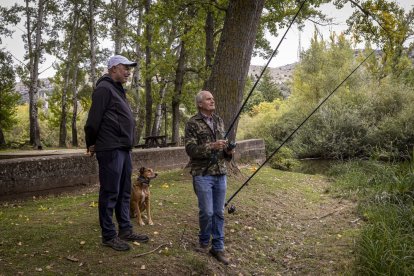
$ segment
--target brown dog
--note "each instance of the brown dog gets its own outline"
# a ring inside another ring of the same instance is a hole
[[[140,226],[145,225],[145,224],[142,218],[142,213],[145,209],[147,212],[148,224],[153,226],[153,222],[151,217],[150,208],[150,195],[149,184],[151,179],[155,178],[159,174],[154,173],[153,169],[149,168],[141,167],[139,170],[139,175],[137,180],[132,186],[131,198],[130,203],[130,213],[131,217],[137,217],[137,221]]]

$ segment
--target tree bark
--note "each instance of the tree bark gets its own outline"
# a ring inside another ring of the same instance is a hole
[[[207,13],[207,15],[205,25],[206,45],[205,44],[206,54],[205,52],[206,58],[206,70],[210,70],[212,65],[214,54],[214,19],[213,12],[209,9]],[[212,3],[215,0],[211,0]]]
[[[145,135],[149,137],[151,133],[152,117],[152,106],[153,104],[151,78],[152,78],[150,69],[151,65],[151,48],[150,48],[152,41],[152,28],[149,22],[146,25],[146,31],[145,29],[146,37],[146,60],[145,64],[146,68],[145,73],[145,88],[146,102],[145,131]],[[145,13],[148,17],[150,10],[151,0],[145,0]]]
[[[0,148],[6,145],[6,144],[3,132],[1,126],[0,128]]]
[[[79,66],[77,66],[79,61],[77,56],[76,60],[74,72],[73,75],[73,99],[72,97],[73,105],[73,110],[71,127],[72,131],[72,146],[74,147],[78,147],[78,143],[77,120],[78,106],[78,102],[77,93],[78,95],[77,84],[78,72]]]
[[[251,1],[247,0],[230,0],[227,10],[223,28],[216,54],[210,78],[205,88],[213,93],[216,103],[216,113],[221,116],[227,129],[240,108],[243,96],[243,92],[249,67],[260,18],[263,8],[264,0]],[[234,141],[237,128],[237,121],[233,129],[228,137],[230,141]]]
[[[72,61],[72,50],[74,46],[75,42],[75,35],[77,31],[79,22],[79,16],[78,7],[76,3],[75,5],[73,15],[73,22],[72,24],[73,28],[71,31],[71,35],[69,43],[69,46],[67,54],[66,67],[65,73],[64,86],[62,91],[61,106],[60,134],[59,137],[59,147],[66,147],[67,127],[67,95],[68,91],[71,68],[73,66]]]
[[[118,2],[117,0],[115,4],[116,8],[114,22],[113,30],[114,36],[114,48],[115,54],[121,54],[122,49],[122,45],[124,41],[124,29],[126,25],[126,9],[127,1],[125,0],[121,0],[121,3],[119,7]]]
[[[132,92],[134,93],[135,105],[134,115],[135,119],[136,126],[135,133],[135,144],[139,144],[142,132],[144,121],[144,116],[139,116],[143,114],[142,113],[143,108],[142,107],[140,94],[141,74],[141,69],[140,65],[142,57],[142,52],[140,43],[136,40],[135,45],[136,60],[137,64],[134,70],[132,84]],[[143,6],[139,4],[138,17],[138,22],[136,30],[137,37],[141,37],[143,10]]]
[[[92,83],[92,89],[94,90],[95,88],[97,79],[96,78],[96,56],[95,35],[95,26],[94,13],[95,11],[94,0],[89,0],[89,30],[90,50],[91,74],[90,79]]]
[[[29,52],[31,62],[29,62],[30,70],[29,100],[30,116],[30,143],[37,149],[42,149],[40,138],[40,131],[38,121],[38,109],[37,105],[38,97],[38,79],[39,73],[38,71],[41,53],[41,45],[42,33],[44,14],[44,8],[45,0],[39,0],[38,4],[38,8],[36,22],[36,30],[35,43],[34,48],[30,38],[31,33],[29,5],[28,6],[29,0],[26,1],[27,24],[27,28]]]
[[[174,93],[172,101],[172,143],[178,144],[180,140],[179,133],[179,125],[180,119],[179,106],[181,102],[181,98],[183,82],[185,73],[185,68],[186,52],[185,45],[184,41],[181,41],[178,63],[176,70],[176,74],[174,84]]]
[[[166,82],[163,80],[160,81],[162,82],[159,93],[160,95],[160,99],[159,104],[157,104],[156,110],[155,112],[154,121],[152,129],[152,136],[156,136],[160,135],[162,114],[163,110],[162,111],[163,103],[166,91]]]

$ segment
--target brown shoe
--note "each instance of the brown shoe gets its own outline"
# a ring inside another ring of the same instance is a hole
[[[229,263],[228,257],[227,259],[225,256],[224,251],[216,251],[212,249],[210,249],[209,253],[214,257],[220,262],[226,265],[230,264]]]
[[[199,244],[198,248],[197,246],[195,250],[198,252],[203,253],[208,253],[208,250],[209,244]]]

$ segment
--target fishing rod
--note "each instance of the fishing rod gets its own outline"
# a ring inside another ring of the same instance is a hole
[[[302,122],[280,145],[276,150],[274,150],[270,156],[265,159],[265,160],[259,167],[244,183],[226,202],[225,205],[226,208],[231,201],[248,183],[260,170],[280,149],[306,122],[332,95],[341,87],[344,82],[348,80],[348,78],[364,64],[368,59],[376,50],[373,50],[358,66],[354,68],[340,84],[330,93],[328,95]],[[228,210],[228,214],[234,213],[236,209],[234,205],[231,205]]]
[[[295,14],[284,34],[277,45],[266,64],[262,69],[261,72],[247,96],[239,110],[233,119],[224,136],[224,140],[227,139],[237,120],[254,90],[259,82],[272,59],[276,54],[282,42],[302,9],[307,0],[303,0],[298,10]],[[205,175],[210,167],[217,162],[217,153],[218,152],[214,151],[211,156],[210,161],[207,167],[203,170],[203,175]],[[228,152],[232,150],[236,147],[236,142],[229,142],[227,148]]]
[[[225,140],[234,126],[235,123],[240,115],[246,104],[264,73],[271,61],[278,51],[279,48],[286,35],[290,29],[299,14],[307,0],[303,0],[298,10],[294,16],[284,34],[280,40],[277,46],[274,50],[271,56],[266,64],[263,68],[260,74],[243,103],[238,112],[232,121],[224,137]]]

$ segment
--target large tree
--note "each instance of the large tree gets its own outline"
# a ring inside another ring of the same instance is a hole
[[[14,91],[15,78],[15,74],[14,70],[12,66],[12,60],[11,55],[0,50],[0,147],[5,145],[4,131],[11,129],[16,122],[15,117],[15,113],[16,107],[20,98],[20,95]]]
[[[42,148],[41,144],[38,117],[38,105],[39,73],[39,65],[41,64],[44,53],[50,52],[56,42],[56,38],[58,37],[55,26],[52,22],[57,22],[52,17],[59,17],[59,10],[55,1],[45,0],[39,0],[35,2],[36,6],[32,6],[33,1],[25,0],[25,6],[20,8],[23,10],[23,16],[26,20],[25,25],[25,32],[22,36],[25,45],[26,53],[25,58],[28,62],[27,67],[22,67],[20,76],[23,81],[29,88],[29,110],[30,132],[30,142],[35,148],[40,149]]]
[[[226,126],[229,126],[240,106],[243,95],[243,91],[248,71],[261,15],[263,10],[264,0],[253,1],[241,0],[230,0],[227,10],[223,29],[212,69],[211,76],[206,84],[206,88],[214,93],[217,105],[217,112],[223,119]],[[233,141],[235,137],[235,127],[229,137]]]

